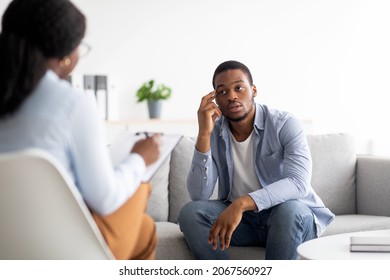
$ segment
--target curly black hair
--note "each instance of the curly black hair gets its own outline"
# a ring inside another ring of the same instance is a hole
[[[85,34],[86,26],[86,20],[84,15],[68,0],[13,0],[9,5],[3,15],[2,20],[2,29],[0,35],[0,118],[4,118],[16,111],[22,103],[30,94],[48,69],[47,62],[47,58],[62,58],[70,53],[77,48]]]

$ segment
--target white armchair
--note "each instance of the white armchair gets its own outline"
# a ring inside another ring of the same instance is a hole
[[[0,155],[0,259],[23,259],[27,260],[36,259],[110,259],[114,258],[111,253],[81,196],[69,176],[55,158],[45,152],[35,149],[31,149],[23,151]]]

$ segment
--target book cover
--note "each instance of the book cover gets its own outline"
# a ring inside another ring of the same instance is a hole
[[[390,252],[390,236],[351,236],[350,241],[350,251],[353,252]]]
[[[133,145],[138,141],[145,138],[147,133],[143,132],[141,133],[135,133],[123,130],[118,136],[111,144],[108,148],[111,159],[114,166],[118,164],[122,161],[129,155]],[[161,166],[168,157],[172,151],[176,146],[182,137],[181,135],[177,134],[161,134],[161,138],[160,155],[158,159],[152,164],[148,166],[142,180],[144,182],[148,182],[153,176]]]

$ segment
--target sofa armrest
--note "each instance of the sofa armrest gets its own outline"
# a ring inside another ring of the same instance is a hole
[[[390,158],[375,156],[368,156],[358,155],[357,158],[356,183],[357,191],[357,213],[360,214],[371,215],[390,216]]]

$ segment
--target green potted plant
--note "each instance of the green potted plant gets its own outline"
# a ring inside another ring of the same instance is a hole
[[[170,98],[172,92],[171,88],[162,83],[156,85],[153,79],[149,81],[144,83],[138,90],[136,94],[137,98],[137,102],[147,101],[149,112],[149,118],[160,118],[161,112],[162,101]]]

